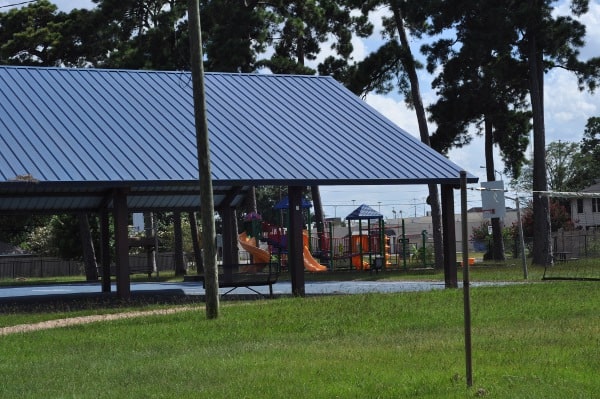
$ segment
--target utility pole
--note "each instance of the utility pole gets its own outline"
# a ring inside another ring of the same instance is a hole
[[[214,214],[214,205],[210,158],[209,140],[204,85],[204,78],[199,0],[188,0],[188,18],[190,34],[191,65],[193,89],[195,123],[198,159],[201,211],[202,234],[205,287],[206,314],[208,319],[216,319],[219,314],[218,274],[216,252],[216,234]]]

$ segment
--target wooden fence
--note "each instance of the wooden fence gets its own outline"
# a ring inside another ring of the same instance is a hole
[[[27,255],[8,255],[4,256],[0,256],[0,279],[35,278],[85,275],[85,266],[82,261],[74,260],[68,260],[52,257],[43,257]],[[147,260],[147,254],[140,254],[138,255],[130,255],[129,259],[130,263],[130,268],[133,273],[148,273]],[[165,252],[157,254],[157,268],[159,272],[170,270],[174,270],[174,253],[170,252]],[[114,265],[111,265],[111,269],[114,269]]]

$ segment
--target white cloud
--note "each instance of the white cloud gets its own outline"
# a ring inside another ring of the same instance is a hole
[[[370,94],[366,96],[365,101],[379,112],[396,124],[398,126],[405,130],[415,137],[419,138],[418,124],[414,110],[411,110],[407,108],[403,100],[400,100],[391,96],[386,96],[375,94]]]
[[[554,70],[545,77],[545,87],[544,100],[547,143],[558,140],[577,141],[581,139],[586,122],[589,117],[600,115],[600,97],[578,89],[577,80],[573,74],[567,71],[561,70]]]
[[[60,11],[68,12],[75,8],[88,8],[86,9],[94,8],[96,5],[90,0],[51,0],[51,3],[55,4]],[[15,7],[24,7],[30,4],[23,0],[0,0],[0,7],[11,5],[15,5]],[[4,12],[10,8],[0,8],[0,12]]]
[[[321,44],[321,51],[317,56],[315,60],[307,60],[306,65],[316,70],[319,64],[323,62],[326,58],[330,56],[339,57],[335,50],[332,49],[332,45],[336,43],[336,38],[332,35],[330,35],[329,39],[325,42]],[[363,60],[366,56],[366,51],[365,42],[358,37],[354,36],[351,41],[353,47],[353,51],[351,56],[353,61],[359,62]]]
[[[581,56],[583,60],[600,56],[598,50],[600,47],[600,2],[597,0],[591,0],[589,6],[589,10],[587,13],[576,19],[586,26],[585,46],[581,50]],[[553,14],[556,15],[566,16],[571,15],[569,7],[570,2],[566,1],[556,7]]]
[[[589,12],[582,16],[581,21],[586,27],[586,44],[582,54],[585,58],[600,56],[598,50],[600,47],[600,2],[596,1],[591,1]]]

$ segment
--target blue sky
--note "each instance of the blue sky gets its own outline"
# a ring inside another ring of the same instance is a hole
[[[587,119],[593,116],[600,116],[600,96],[578,91],[575,76],[563,70],[555,70],[545,76],[545,97],[546,143],[559,140],[574,142],[580,141]],[[423,215],[428,209],[424,203],[427,196],[427,186],[325,186],[320,188],[326,216],[344,217],[361,204],[367,204],[381,210],[385,217],[392,217],[393,209],[399,217],[401,210],[403,216]],[[416,117],[413,110],[407,109],[402,98],[397,93],[384,96],[371,94],[366,97],[365,101],[395,123],[411,134],[419,136]],[[462,149],[452,150],[449,154],[449,159],[469,172],[485,180],[485,170],[479,167],[485,164],[483,152],[483,139],[476,138],[470,145]],[[590,12],[581,19],[587,28],[586,45],[581,52],[583,60],[600,54],[600,0],[591,0],[590,5]],[[376,27],[372,37],[365,39],[354,38],[354,59],[359,61],[381,44],[381,14],[385,13],[386,9],[381,9],[378,16],[371,18]],[[421,70],[419,76],[423,99],[426,106],[435,101],[435,94],[430,87],[432,76]],[[73,8],[93,7],[91,0],[54,0],[60,9],[67,11]],[[468,197],[469,207],[482,205],[479,191],[469,191]],[[568,14],[568,2],[564,1],[555,11],[561,14]],[[418,57],[421,42],[412,41],[413,53]],[[495,156],[496,170],[501,171],[504,167],[499,156]],[[0,6],[22,2],[20,0],[0,0]],[[390,161],[391,166],[411,161],[399,159]],[[325,50],[320,58],[325,58],[328,54]],[[507,201],[507,206],[512,206],[511,201]],[[434,130],[436,126],[430,126],[430,131]],[[343,154],[332,154],[332,156],[343,156]]]

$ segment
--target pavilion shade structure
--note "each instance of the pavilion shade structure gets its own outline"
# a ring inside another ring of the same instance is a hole
[[[105,255],[102,260],[104,292],[110,290],[108,234],[108,214],[112,212],[114,223],[118,297],[126,299],[130,296],[127,228],[129,212],[192,211],[201,209],[191,73],[183,72],[0,66],[0,213],[50,212],[99,212],[102,220]],[[234,207],[241,205],[251,186],[271,185],[288,186],[290,213],[288,263],[291,271],[293,295],[304,295],[302,192],[305,186],[334,185],[374,185],[439,184],[448,189],[460,186],[462,169],[391,122],[330,77],[282,75],[207,73],[204,78],[210,143],[211,174],[215,208],[231,219]],[[451,247],[447,262],[455,269],[445,272],[450,285],[456,286],[455,250]],[[231,229],[231,220],[224,220],[224,229]],[[467,182],[476,183],[477,177],[468,175]],[[453,223],[453,214],[444,218]]]
[[[155,209],[189,209],[199,206],[197,159],[193,113],[191,78],[188,72],[82,69],[2,66],[0,70],[0,146],[0,211],[30,211],[89,210],[111,205],[110,190],[127,187],[127,206],[140,211]],[[215,207],[239,205],[250,185],[273,185],[458,184],[460,168],[395,125],[330,77],[248,74],[207,73],[205,77]]]

